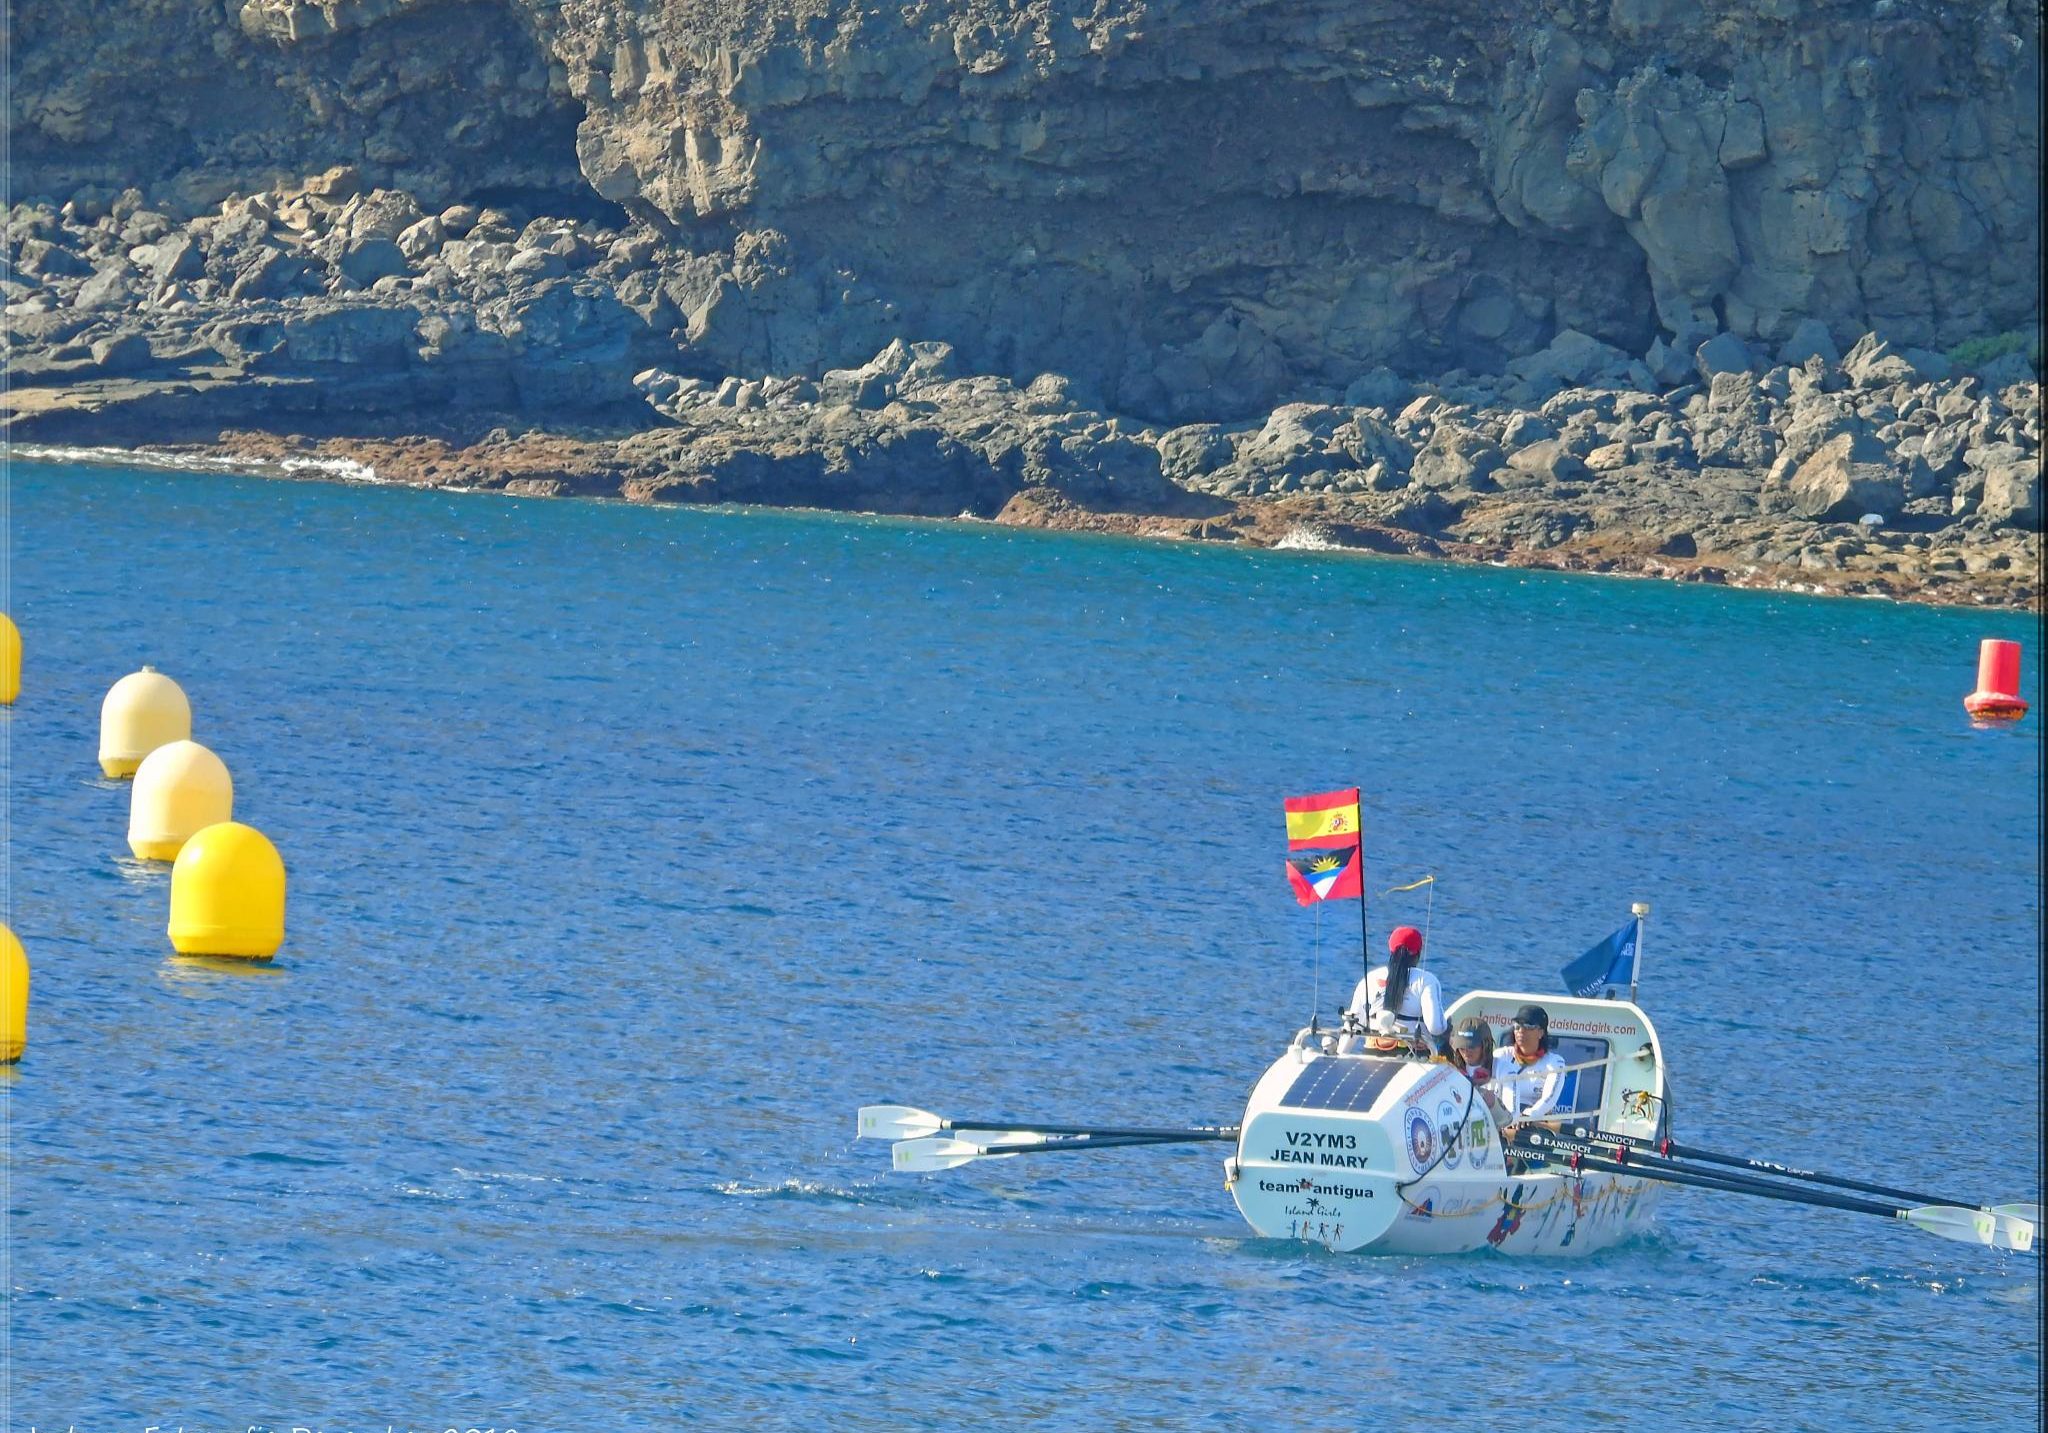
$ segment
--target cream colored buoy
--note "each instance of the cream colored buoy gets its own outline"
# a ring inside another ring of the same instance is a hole
[[[23,947],[10,929],[0,923],[0,1065],[15,1063],[22,1057],[26,1044],[26,1020],[29,995],[30,971]]]
[[[191,738],[191,715],[186,695],[176,682],[146,665],[139,671],[119,679],[108,692],[102,705],[99,759],[103,774],[114,779],[132,777],[143,759],[160,745]]]
[[[181,739],[158,747],[142,760],[134,775],[128,836],[131,850],[138,859],[173,862],[188,839],[202,828],[231,820],[233,812],[233,783],[226,766],[214,752],[196,742]]]
[[[179,852],[172,870],[168,935],[179,954],[270,959],[284,938],[286,872],[278,851],[259,830],[229,820],[194,832]]]
[[[20,633],[8,614],[0,613],[0,704],[12,705],[19,693],[22,655]]]

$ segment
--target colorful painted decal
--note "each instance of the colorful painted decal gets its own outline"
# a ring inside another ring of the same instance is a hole
[[[1487,1243],[1499,1247],[1520,1228],[1525,1209],[1521,1201],[1527,1185],[1518,1183],[1504,1198],[1500,1214],[1493,1228],[1487,1235]]]

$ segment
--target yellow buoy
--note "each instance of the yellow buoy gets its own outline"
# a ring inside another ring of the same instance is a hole
[[[26,1044],[26,1021],[29,996],[30,970],[23,948],[11,929],[0,923],[0,1064],[12,1064],[22,1057]]]
[[[119,679],[108,692],[102,705],[99,761],[104,774],[110,778],[132,777],[143,759],[158,747],[172,741],[188,740],[191,733],[190,707],[185,694],[176,682],[147,665],[139,671]]]
[[[0,612],[0,704],[13,704],[19,693],[22,651],[20,635],[17,627],[7,614]]]
[[[233,783],[225,764],[208,748],[186,739],[161,745],[144,758],[135,772],[127,842],[137,859],[173,862],[188,839],[201,828],[229,821],[233,813]]]
[[[168,933],[175,950],[180,954],[268,959],[277,951],[284,937],[286,873],[277,849],[259,830],[229,820],[203,828],[188,838],[173,865]]]

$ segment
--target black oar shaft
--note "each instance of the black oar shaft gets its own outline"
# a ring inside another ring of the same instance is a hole
[[[1671,1158],[1694,1160],[1758,1172],[1767,1175],[1877,1195],[1918,1206],[1935,1205],[1988,1209],[1988,1204],[1909,1190],[1802,1169],[1768,1161],[1703,1149],[1670,1141],[1658,1141],[1574,1127],[1572,1137],[1623,1146],[1632,1151],[1645,1151]]]
[[[1518,1144],[1557,1158],[1577,1157],[1578,1166],[1602,1172],[1624,1174],[1655,1181],[1755,1196],[1788,1202],[1895,1218],[1901,1211],[1895,1206],[1817,1190],[1799,1188],[1747,1176],[1687,1168],[1669,1159],[1632,1150],[1625,1159],[1615,1158],[1584,1142],[1571,1140],[1532,1130]]]
[[[1052,1135],[1126,1137],[1141,1139],[1166,1138],[1191,1140],[1237,1140],[1240,1131],[1235,1127],[1139,1128],[1059,1125],[1029,1120],[953,1120],[940,1121],[942,1129],[973,1132],[996,1132],[1019,1131]]]
[[[1052,1141],[1012,1146],[998,1144],[986,1147],[986,1156],[1102,1149],[1140,1146],[1204,1142],[1212,1136],[1204,1135],[1195,1137],[1155,1134],[1139,1136],[1128,1135],[1104,1137],[1079,1136]]]
[[[1893,1198],[1914,1205],[1952,1205],[1964,1207],[1984,1207],[1975,1202],[1898,1189],[1874,1183],[1793,1168],[1768,1161],[1729,1155],[1668,1142],[1660,1148],[1671,1156],[1748,1169],[1771,1175]]]

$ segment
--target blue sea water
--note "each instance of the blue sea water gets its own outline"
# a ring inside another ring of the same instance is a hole
[[[1218,1146],[985,1163],[939,1177],[893,1175],[886,1145],[852,1139],[855,1107],[889,1099],[956,1114],[1115,1122],[1235,1122],[1252,1080],[1312,1010],[1339,1004],[1358,968],[1354,906],[1335,907],[1320,937],[1282,878],[1280,798],[1355,783],[1364,787],[1372,935],[1429,918],[1429,961],[1448,987],[1556,990],[1557,969],[1651,901],[1642,990],[1674,1070],[1679,1135],[1696,1143],[1967,1197],[2039,1198],[2041,725],[1978,731],[1960,711],[1982,635],[2023,638],[2038,708],[2039,631],[2024,617],[1308,553],[1263,553],[839,516],[678,510],[20,463],[11,474],[11,608],[27,647],[22,699],[6,714],[12,923],[35,963],[29,1054],[0,1084],[8,1127],[12,1427],[1071,1429],[1394,1427],[2032,1428],[2041,1412],[2040,1263],[1848,1214],[1676,1191],[1649,1236],[1582,1261],[1341,1256],[1251,1237],[1227,1197]],[[127,791],[96,772],[97,705],[112,681],[147,661],[176,677],[236,782],[237,815],[274,839],[290,868],[289,938],[272,968],[241,970],[171,956],[165,869],[127,858]],[[1379,895],[1428,872],[1435,894]]]

